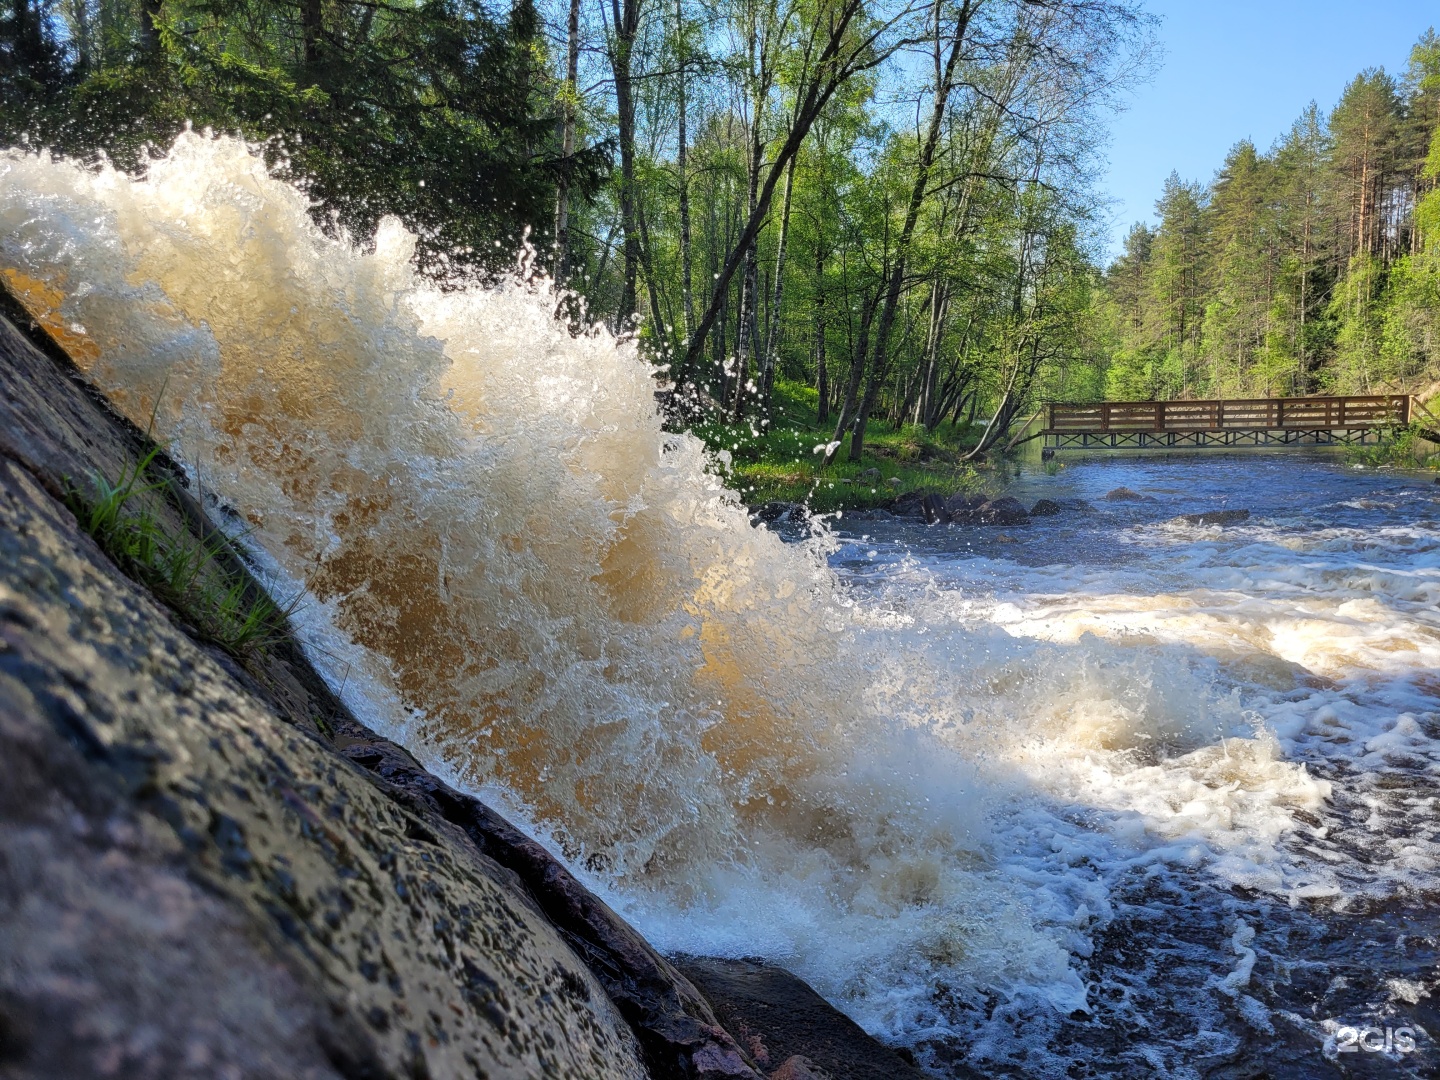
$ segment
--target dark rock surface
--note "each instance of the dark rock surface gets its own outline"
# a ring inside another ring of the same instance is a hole
[[[922,1080],[924,1073],[900,1054],[873,1039],[798,978],[780,968],[759,961],[680,957],[675,964],[708,997],[721,1021],[743,1043],[763,1070],[769,1068],[771,1080],[803,1080],[818,1074],[837,1080]]]
[[[785,501],[770,501],[751,509],[750,514],[752,523],[776,524],[793,522],[798,523],[806,521],[810,517],[809,509],[805,504]]]
[[[289,637],[242,658],[196,640],[184,618],[125,575],[80,528],[63,501],[67,486],[98,472],[113,479],[145,454],[148,441],[87,386],[43,335],[32,333],[49,357],[0,318],[0,1074],[18,1080],[46,1077],[267,1078],[756,1077],[758,1073],[694,986],[544,850],[482,804],[430,777],[405,751],[362,728],[330,693]],[[163,455],[149,471],[165,487],[146,496],[167,528],[213,531]]]
[[[948,520],[948,514],[945,508],[945,501],[937,494],[928,494],[923,496],[920,505],[922,515],[928,524],[937,524]]]
[[[1031,517],[1053,516],[1062,513],[1064,508],[1058,503],[1052,500],[1046,499],[1039,499],[1030,510]]]
[[[1195,526],[1230,525],[1248,520],[1251,512],[1247,509],[1234,509],[1230,510],[1209,511],[1192,514],[1180,515],[1176,520]]]
[[[1154,501],[1153,497],[1144,495],[1122,486],[1112,490],[1102,497],[1105,501],[1114,502],[1135,502]]]
[[[944,520],[956,525],[1001,526],[1020,525],[1028,522],[1029,515],[1019,500],[1006,496],[986,500],[982,497],[956,497],[947,503]]]
[[[1006,526],[1024,524],[1029,521],[1029,515],[1021,503],[1013,497],[1006,496],[987,501],[974,511],[975,519],[974,523],[985,525],[999,525]]]
[[[918,491],[908,491],[897,496],[887,507],[891,513],[897,516],[923,516],[923,502],[925,498],[925,493]]]
[[[957,494],[946,497],[931,493],[909,492],[898,497],[889,507],[890,512],[898,516],[923,517],[928,524],[948,523],[961,525],[1008,526],[1025,524],[1031,516],[1017,499],[1006,496],[991,498],[976,494]]]
[[[945,513],[953,521],[959,516],[978,509],[986,503],[986,497],[982,495],[976,495],[956,494],[945,500],[944,507]]]

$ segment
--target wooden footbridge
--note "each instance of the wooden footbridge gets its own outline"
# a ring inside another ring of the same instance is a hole
[[[1379,442],[1397,428],[1410,424],[1418,406],[1409,395],[1353,395],[1259,399],[1104,402],[1076,404],[1050,403],[1041,411],[1047,422],[1041,433],[1047,450],[1229,448],[1352,445]]]

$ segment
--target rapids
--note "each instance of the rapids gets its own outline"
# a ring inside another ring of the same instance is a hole
[[[1254,1061],[1304,1077],[1335,1069],[1424,1075],[1436,1065],[1436,952],[1436,778],[1440,771],[1440,489],[1397,474],[1350,471],[1327,459],[1254,457],[1091,463],[1022,479],[1017,492],[1072,501],[1067,514],[1017,530],[924,529],[891,519],[843,517],[803,537],[756,529],[695,438],[665,434],[655,411],[653,369],[601,329],[573,338],[555,322],[549,284],[535,275],[496,288],[438,292],[410,272],[413,238],[387,222],[369,247],[323,236],[298,192],[271,179],[244,144],[187,133],[143,181],[13,152],[0,155],[0,273],[132,418],[154,426],[245,540],[276,593],[302,597],[296,621],[316,661],[358,714],[448,778],[518,817],[663,949],[769,957],[794,969],[865,1026],[943,1073],[960,1062],[993,1074],[1197,1076]],[[1346,1052],[1346,1025],[1413,1028],[1417,1047]],[[1166,523],[1177,514],[1223,505],[1252,508],[1251,521],[1221,530]],[[1153,496],[1135,505],[1096,501],[1121,483]]]

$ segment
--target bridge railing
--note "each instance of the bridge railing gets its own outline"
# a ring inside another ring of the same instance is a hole
[[[1356,429],[1409,423],[1410,419],[1410,398],[1405,395],[1353,395],[1341,396],[1252,399],[1127,402],[1102,402],[1078,404],[1049,404],[1047,433],[1116,432],[1191,432],[1215,430]]]

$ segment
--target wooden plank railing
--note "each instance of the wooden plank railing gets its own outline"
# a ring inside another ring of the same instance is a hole
[[[1214,430],[1355,429],[1409,424],[1412,400],[1406,395],[1351,395],[1345,396],[1249,399],[1129,402],[1102,402],[1079,404],[1050,403],[1047,407],[1047,434],[1154,432],[1193,432]]]

